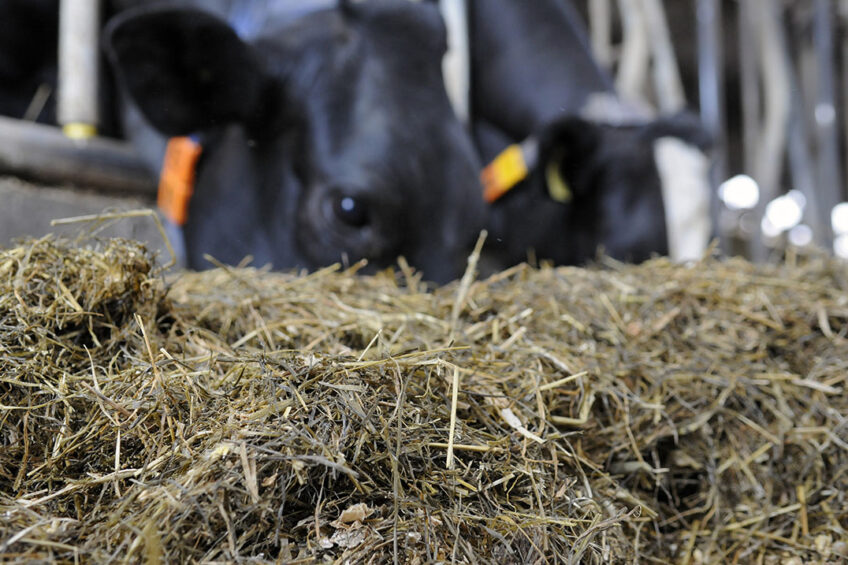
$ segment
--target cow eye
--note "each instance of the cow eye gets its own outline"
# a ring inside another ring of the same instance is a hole
[[[366,203],[362,199],[346,195],[337,195],[334,199],[333,206],[333,210],[336,217],[342,222],[352,227],[360,228],[369,223],[369,211]]]

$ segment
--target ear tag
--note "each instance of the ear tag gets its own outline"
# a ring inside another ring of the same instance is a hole
[[[564,157],[564,151],[560,149],[553,154],[551,159],[547,162],[545,170],[545,178],[549,196],[553,200],[560,203],[567,203],[571,201],[572,197],[572,192],[567,182],[560,172],[560,164]]]
[[[181,226],[186,223],[188,216],[188,207],[193,191],[197,161],[202,151],[202,146],[196,141],[189,137],[173,137],[168,142],[161,172],[158,190],[157,204],[162,213],[172,222]]]
[[[493,161],[482,170],[480,178],[484,188],[484,198],[486,202],[491,203],[502,197],[507,192],[528,176],[528,168],[519,144],[513,144],[504,149]]]

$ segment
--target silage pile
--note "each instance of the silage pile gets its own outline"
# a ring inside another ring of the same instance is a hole
[[[0,559],[5,561],[158,562],[250,561],[364,563],[632,563],[758,563],[841,562],[848,554],[848,323],[848,267],[819,257],[776,267],[754,267],[742,260],[709,261],[687,268],[656,260],[641,266],[606,265],[595,269],[519,267],[486,280],[428,291],[409,270],[366,277],[330,269],[302,277],[235,268],[161,279],[142,246],[118,240],[82,249],[42,239],[0,253]]]

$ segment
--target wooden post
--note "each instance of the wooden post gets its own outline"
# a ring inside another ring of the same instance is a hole
[[[61,0],[59,20],[59,60],[57,114],[59,123],[68,137],[80,139],[95,136],[99,124],[98,101],[98,64],[99,58],[100,0]]]

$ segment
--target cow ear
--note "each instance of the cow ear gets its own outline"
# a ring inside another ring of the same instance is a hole
[[[196,9],[172,7],[131,9],[114,18],[106,28],[104,39],[107,54],[130,95],[153,126],[168,135],[184,135],[226,122],[255,120],[261,111],[267,79],[253,48],[241,40],[227,23],[205,12]]]
[[[555,200],[566,203],[574,196],[585,192],[591,184],[591,176],[595,168],[596,156],[600,149],[601,135],[600,126],[583,119],[569,116],[557,120],[547,125],[539,135],[539,166],[536,173],[541,176],[542,184],[550,197]]]

